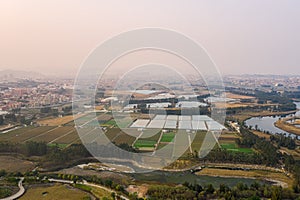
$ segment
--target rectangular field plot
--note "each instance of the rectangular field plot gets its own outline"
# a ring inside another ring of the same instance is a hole
[[[94,127],[95,128],[100,126],[99,122],[97,121],[99,120],[93,119],[90,121],[89,121],[82,126],[85,127]]]
[[[103,123],[112,119],[113,118],[111,114],[101,113],[101,114],[97,116],[97,121],[98,119],[99,123]]]
[[[159,144],[156,151],[155,150],[155,155],[158,156],[162,157],[171,158],[173,154],[174,148],[174,144],[168,144],[164,143],[166,144]]]
[[[63,125],[65,126],[75,126],[75,124],[74,120],[69,122],[65,124]]]
[[[225,129],[225,127],[219,123],[215,121],[206,121],[206,123],[209,131],[210,130],[220,130]]]
[[[156,129],[151,129],[153,130],[144,130],[141,136],[140,135],[140,139],[147,140],[149,140],[157,142],[160,137],[161,133],[162,132],[158,129],[154,130]]]
[[[130,128],[124,129],[125,133],[121,130],[118,128],[113,128],[111,129],[110,129],[106,132],[105,133],[106,137],[111,141],[113,141],[120,135],[126,136],[127,135],[131,136],[135,138],[139,136],[142,133],[136,129]]]
[[[125,128],[129,127],[132,122],[132,119],[128,117],[126,118],[114,119],[112,119],[106,122],[101,124],[101,126],[108,126],[112,127],[110,126],[121,128]]]
[[[45,133],[55,128],[56,127],[51,127],[45,126],[47,127],[42,126],[44,127],[37,127],[30,130],[25,131],[21,133],[7,139],[8,140],[10,141],[19,143],[24,142],[30,139]]]
[[[179,121],[178,124],[178,129],[183,129],[188,130],[192,129],[191,121]]]
[[[221,144],[221,146],[222,148],[228,150],[226,151],[240,152],[247,153],[251,153],[254,151],[250,148],[240,148],[236,145],[238,144],[232,143],[223,143],[225,144]]]
[[[176,121],[178,120],[178,115],[168,115],[166,120],[169,121],[167,120]]]
[[[191,121],[191,116],[185,115],[180,115],[179,117],[179,121]]]
[[[103,138],[106,138],[101,136],[104,136],[102,131],[101,130],[101,129],[96,128],[88,132],[84,135],[80,137],[80,140],[84,143],[92,143],[97,142],[99,144],[107,145],[108,141],[108,140]]]
[[[167,120],[164,126],[165,129],[176,129],[177,125],[177,121],[169,120]]]
[[[192,115],[192,120],[195,121],[212,121],[214,120],[206,115]]]
[[[47,143],[52,141],[59,137],[60,137],[67,133],[73,132],[75,129],[73,127],[67,126],[65,127],[61,127],[55,128],[49,131],[44,134],[42,134],[30,139],[30,140],[34,141],[43,142],[47,142]]]
[[[207,130],[206,126],[204,121],[192,121],[192,129],[195,130]]]
[[[132,136],[126,134],[122,132],[120,132],[120,134],[112,141],[118,145],[124,143],[129,145],[130,146],[132,145],[136,138]]]
[[[88,122],[94,120],[92,119],[97,119],[96,114],[94,113],[89,113],[77,119],[76,120],[76,124],[77,126],[81,126],[87,124]]]
[[[134,147],[137,148],[154,148],[156,144],[156,141],[148,140],[142,140],[141,139],[137,140],[134,144]]]
[[[124,143],[128,144],[130,147],[135,140],[137,138],[125,133],[121,130],[118,128],[113,128],[111,129],[110,129],[106,132],[105,133],[106,137],[111,141],[117,144],[118,145]],[[139,134],[138,132],[136,133],[130,132],[130,134]],[[131,131],[130,129],[127,131]]]
[[[165,121],[166,120],[153,120],[148,124],[147,128],[149,128],[162,129],[164,127]]]
[[[116,125],[116,123],[114,119],[112,119],[103,123],[100,123],[100,126],[109,127],[115,127]]]
[[[9,138],[12,138],[24,133],[28,131],[30,131],[36,127],[30,126],[26,127],[21,127],[17,129],[9,131],[9,132],[4,133],[0,133],[0,140],[2,141],[9,140]]]
[[[189,151],[189,145],[190,147],[188,135],[186,132],[187,131],[180,131],[179,129],[175,136],[174,141],[174,148],[173,155],[177,157],[180,157],[182,154],[183,153],[187,151],[188,149]]]
[[[117,137],[117,136],[121,134],[121,130],[118,128],[110,128],[112,129],[108,129],[107,133],[106,131],[105,134],[111,142],[112,141]]]
[[[157,115],[152,119],[155,120],[165,120],[166,119],[166,115]]]
[[[53,143],[64,144],[69,144],[79,139],[79,138],[78,134],[76,130],[73,131],[62,136],[53,142]]]
[[[69,115],[61,117],[48,118],[46,119],[39,120],[36,122],[40,125],[47,126],[57,126],[67,124],[73,122],[74,118],[76,119],[80,117],[82,117],[83,114],[78,114],[74,116],[73,115]]]
[[[198,131],[198,132],[191,134],[191,138],[192,142],[191,147],[193,152],[195,151],[199,152],[199,151],[201,148],[203,142],[206,135],[206,131]]]
[[[145,128],[149,122],[151,120],[143,119],[137,119],[131,126],[131,128]]]
[[[175,136],[175,133],[171,132],[169,133],[163,133],[160,141],[161,143],[166,142],[167,143],[172,142]]]
[[[124,130],[122,131],[129,135],[135,137],[139,137],[137,136],[141,135],[142,132],[138,130],[135,128],[125,128],[121,129]]]

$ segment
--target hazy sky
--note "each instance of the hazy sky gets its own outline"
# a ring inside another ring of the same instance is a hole
[[[111,0],[104,1],[98,0],[24,0],[0,0],[0,69],[32,70],[47,73],[75,73],[88,54],[103,41],[121,32],[142,27],[161,27],[176,30],[193,38],[205,47],[219,68],[223,74],[253,73],[284,74],[300,74],[300,0],[294,0],[209,0],[205,1],[193,0],[132,0],[128,1],[124,0],[115,1]]]

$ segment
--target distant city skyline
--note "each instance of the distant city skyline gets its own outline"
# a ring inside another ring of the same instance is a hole
[[[218,1],[202,1],[192,0],[184,2],[179,0],[153,1],[140,0],[124,1],[83,1],[59,0],[44,1],[30,0],[26,1],[12,0],[1,0],[0,5],[0,24],[1,28],[0,41],[0,70],[8,69],[13,70],[36,71],[44,74],[75,75],[80,66],[91,51],[104,41],[122,32],[143,27],[158,27],[175,30],[192,38],[206,49],[223,75],[230,74],[300,74],[300,1],[294,0],[252,0],[240,1],[236,0]]]

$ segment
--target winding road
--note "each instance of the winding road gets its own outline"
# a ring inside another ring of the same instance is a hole
[[[1,199],[0,200],[12,200],[16,199],[20,197],[24,194],[25,190],[25,189],[22,184],[22,183],[24,179],[24,177],[21,177],[19,182],[18,183],[19,191],[13,195],[5,198]]]

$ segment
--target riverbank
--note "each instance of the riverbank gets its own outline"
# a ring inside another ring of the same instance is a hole
[[[242,123],[247,120],[253,117],[264,117],[271,116],[286,115],[293,114],[297,112],[298,111],[299,111],[298,109],[296,110],[289,111],[279,112],[263,111],[259,112],[243,112],[245,113],[235,115],[234,118],[238,119],[240,123]]]
[[[195,173],[198,175],[205,175],[218,177],[243,178],[244,178],[268,181],[269,181],[276,184],[273,185],[277,185],[282,187],[285,188],[291,187],[294,180],[290,178],[281,173],[272,172],[260,170],[252,170],[248,171],[244,170],[232,170],[228,169],[210,168],[205,168],[200,171]]]
[[[194,174],[198,175],[215,177],[232,178],[245,178],[272,182],[275,185],[279,185],[285,188],[291,188],[293,183],[293,175],[288,173],[283,169],[276,168],[263,165],[238,164],[235,163],[201,163],[185,169],[181,169],[182,172],[191,170],[192,169],[202,169]],[[178,172],[178,170],[166,169],[161,170],[163,171],[170,172],[175,171],[173,172]]]
[[[284,118],[277,120],[274,124],[276,127],[281,129],[287,132],[300,136],[300,128],[297,127],[292,124],[288,123],[287,121],[292,119],[294,118],[290,117],[288,118]]]

